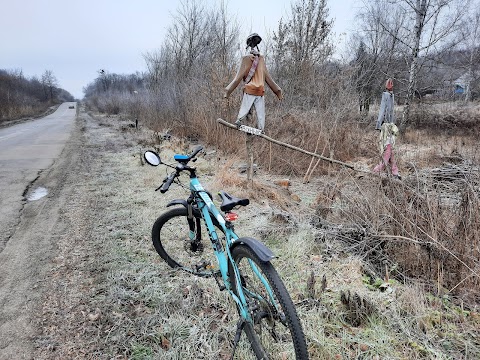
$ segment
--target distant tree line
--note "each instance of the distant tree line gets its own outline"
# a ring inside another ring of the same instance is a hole
[[[84,88],[85,99],[88,100],[90,105],[102,112],[112,114],[117,114],[128,109],[129,114],[138,115],[135,111],[136,107],[135,102],[139,100],[139,92],[144,93],[146,80],[144,74],[139,73],[126,75],[110,73],[104,69],[98,70],[98,76],[94,81]]]
[[[73,96],[65,90],[58,87],[58,83],[56,78],[51,70],[46,70],[39,78],[35,76],[28,78],[24,76],[22,70],[4,70],[0,69],[0,121],[10,120],[25,117],[34,116],[42,113],[51,105],[74,100]]]

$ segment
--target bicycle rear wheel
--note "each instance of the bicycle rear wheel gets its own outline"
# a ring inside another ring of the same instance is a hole
[[[211,245],[209,234],[200,213],[194,210],[194,242],[190,237],[190,230],[187,218],[187,209],[183,207],[172,209],[161,215],[155,222],[152,229],[152,238],[154,247],[157,252],[167,263],[171,268],[178,268],[196,275],[207,277],[212,275],[218,271],[217,261]],[[223,232],[218,223],[214,221],[217,230],[217,234],[221,236]]]
[[[306,343],[301,324],[292,301],[280,277],[271,263],[261,261],[255,253],[247,246],[242,244],[235,247],[232,252],[232,257],[239,270],[244,294],[245,294],[250,313],[254,321],[253,325],[248,323],[244,325],[244,330],[250,342],[253,351],[258,359],[299,359],[304,360],[308,359],[308,353]],[[231,283],[236,293],[236,280],[231,263],[229,273]],[[270,295],[258,274],[267,282],[273,293]]]

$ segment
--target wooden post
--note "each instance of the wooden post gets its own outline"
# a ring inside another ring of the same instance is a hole
[[[248,185],[250,188],[253,184],[254,164],[253,143],[253,139],[254,135],[250,134],[246,134],[246,139],[247,161],[247,177]]]

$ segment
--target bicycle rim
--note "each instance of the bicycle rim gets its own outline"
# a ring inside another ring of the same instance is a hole
[[[154,246],[158,254],[166,261],[169,266],[189,272],[199,276],[208,277],[219,271],[216,258],[212,248],[207,229],[202,219],[200,225],[201,242],[192,245],[187,217],[187,209],[183,208],[175,208],[161,215],[155,223],[152,229],[152,238]],[[199,230],[195,220],[195,231],[194,238],[196,238]],[[217,234],[220,236],[224,233],[217,227]],[[196,219],[200,215],[196,213]]]

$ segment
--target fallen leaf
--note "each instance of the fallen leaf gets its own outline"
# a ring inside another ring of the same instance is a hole
[[[369,346],[365,344],[360,344],[360,346],[359,347],[362,352],[364,352],[369,350]]]
[[[170,342],[166,337],[162,336],[161,347],[165,350],[169,350],[171,346],[171,343]]]
[[[89,314],[88,315],[88,319],[91,321],[95,321],[99,319],[100,315],[100,313],[94,313],[96,314],[91,313]]]

